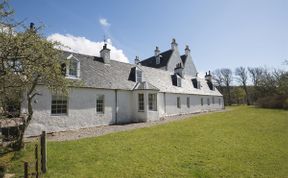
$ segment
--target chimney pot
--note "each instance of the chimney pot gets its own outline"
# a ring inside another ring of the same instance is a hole
[[[186,45],[185,50],[185,54],[186,56],[189,55],[190,51],[190,49],[188,45]]]
[[[171,48],[172,50],[176,50],[178,45],[176,42],[176,40],[177,39],[173,38],[171,44]]]

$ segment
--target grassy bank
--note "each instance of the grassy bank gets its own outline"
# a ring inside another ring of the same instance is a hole
[[[43,177],[163,177],[284,177],[288,175],[288,112],[280,110],[260,109],[245,107],[237,107],[228,112],[216,113],[194,117],[190,119],[179,121],[157,126],[130,131],[111,134],[99,137],[83,139],[75,141],[57,142],[48,142],[48,173]],[[33,156],[33,144],[29,144],[23,151],[16,153],[9,163],[9,172],[15,172],[22,175],[23,160],[31,160]]]

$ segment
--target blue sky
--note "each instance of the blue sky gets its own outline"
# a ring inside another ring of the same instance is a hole
[[[288,1],[284,0],[205,0],[198,1],[190,0],[145,0],[140,1],[124,0],[107,0],[103,1],[87,0],[83,1],[61,0],[9,0],[16,13],[17,20],[24,20],[28,23],[32,21],[37,24],[42,23],[46,25],[44,33],[47,36],[57,33],[62,35],[69,34],[75,37],[84,37],[89,40],[96,42],[103,41],[104,32],[112,41],[113,45],[118,49],[122,49],[124,54],[128,57],[129,61],[133,62],[136,55],[143,59],[152,56],[154,53],[155,46],[159,46],[162,52],[170,48],[170,43],[172,38],[176,38],[179,45],[180,52],[184,53],[185,44],[189,44],[194,62],[199,71],[214,70],[218,68],[227,67],[233,69],[239,66],[252,66],[283,67],[282,62],[288,58]],[[99,19],[106,19],[109,25],[107,26],[99,24]]]

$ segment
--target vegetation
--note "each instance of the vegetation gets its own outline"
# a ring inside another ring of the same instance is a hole
[[[238,104],[240,100],[242,104],[248,104],[246,105],[255,104],[259,107],[272,108],[287,109],[288,93],[288,71],[275,69],[271,70],[261,67],[248,67],[247,69],[244,67],[239,67],[235,69],[234,77],[231,70],[226,68],[218,69],[213,72],[213,78],[216,85],[220,92],[223,94],[224,98],[225,105]],[[249,78],[252,84],[248,85],[249,83]],[[283,64],[287,65],[287,61]],[[232,83],[235,79],[236,83]]]
[[[283,110],[259,109],[252,107],[245,107],[241,106],[222,113],[215,113],[194,117],[190,119],[179,121],[157,126],[112,134],[94,138],[83,139],[75,141],[53,142],[48,142],[48,173],[43,177],[286,177],[288,174],[288,112]],[[28,145],[21,151],[16,153],[14,157],[10,163],[9,172],[15,172],[20,176],[23,171],[23,161],[33,158],[33,143]]]
[[[32,118],[33,112],[32,103],[37,95],[42,95],[37,90],[36,85],[43,84],[52,90],[66,93],[68,83],[62,73],[61,69],[60,52],[55,47],[61,44],[48,41],[39,33],[40,27],[36,28],[32,22],[28,29],[23,23],[15,23],[11,15],[14,13],[9,8],[7,1],[3,1],[0,6],[0,60],[0,101],[5,114],[8,107],[5,105],[14,98],[22,99],[21,94],[25,97],[24,101],[27,106],[27,117],[22,118],[23,126],[19,127],[19,135],[14,145],[16,149],[20,149],[23,146],[22,141],[25,129],[27,128]],[[6,115],[0,113],[0,115],[4,116]],[[15,97],[15,93],[19,94]]]

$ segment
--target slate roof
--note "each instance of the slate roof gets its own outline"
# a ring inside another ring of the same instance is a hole
[[[110,64],[104,64],[102,58],[98,57],[92,56],[69,52],[63,52],[63,58],[65,59],[72,54],[76,58],[80,61],[80,79],[83,84],[81,87],[83,87],[109,89],[134,90],[132,89],[149,89],[158,90],[161,92],[191,94],[207,95],[222,96],[220,92],[215,89],[215,91],[210,90],[205,79],[197,78],[201,83],[201,89],[194,89],[192,82],[192,78],[186,77],[182,78],[182,87],[179,87],[172,85],[171,75],[174,74],[170,72],[150,67],[142,66],[141,64],[137,65],[142,71],[143,80],[146,81],[136,85],[135,76],[133,81],[133,77],[135,72],[135,65],[112,60],[110,60]],[[172,53],[170,51],[164,54]]]
[[[159,54],[159,55],[163,56],[160,59],[160,63],[158,64],[156,64],[156,58],[157,57],[153,56],[147,59],[145,59],[141,61],[140,60],[141,65],[149,67],[157,68],[161,68],[167,66],[167,64],[173,52],[173,50],[169,49],[171,50],[168,50]]]
[[[144,81],[145,82],[137,82],[137,83],[133,89],[134,90],[158,90],[159,92],[159,89],[153,85],[148,82]]]
[[[187,57],[186,55],[182,55],[183,56],[180,56],[183,64],[185,67],[185,64]]]

